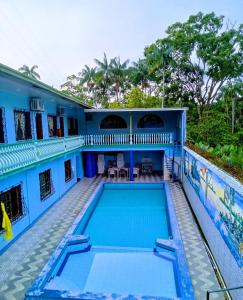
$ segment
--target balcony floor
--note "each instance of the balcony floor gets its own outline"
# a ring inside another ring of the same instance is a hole
[[[108,179],[100,176],[91,179],[85,178],[74,186],[64,197],[48,210],[46,214],[27,231],[6,251],[0,257],[0,300],[23,299],[25,293],[48,260],[49,257],[57,246],[93,191],[101,181],[126,181],[126,179]],[[217,280],[205,248],[199,231],[182,190],[178,183],[169,183],[173,200],[175,207],[180,230],[184,245],[196,298],[200,300],[206,298],[206,290],[219,288]],[[141,176],[134,181],[149,182],[155,182],[163,179],[159,176]],[[212,299],[223,299],[218,296],[212,296]]]

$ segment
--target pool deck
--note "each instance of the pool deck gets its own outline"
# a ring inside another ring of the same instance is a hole
[[[126,179],[108,179],[100,176],[91,179],[85,178],[72,188],[53,206],[27,231],[7,250],[0,256],[0,300],[24,299],[24,294],[31,285],[33,281],[40,272],[48,260],[49,257],[57,246],[92,193],[101,181],[126,181]],[[180,231],[183,241],[196,298],[200,300],[206,299],[206,290],[220,288],[202,240],[200,233],[179,183],[169,183],[178,221]],[[159,176],[142,176],[134,181],[149,182],[157,182],[163,179]],[[218,296],[210,297],[210,299],[223,299],[221,294],[221,298]]]

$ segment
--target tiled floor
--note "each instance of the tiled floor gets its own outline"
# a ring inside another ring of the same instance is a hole
[[[58,202],[29,230],[18,239],[0,258],[0,300],[23,299],[26,291],[39,273],[58,244],[91,194],[94,190],[100,181],[126,181],[126,179],[110,179],[99,177],[92,179],[84,179],[76,185]],[[171,192],[185,249],[196,297],[196,299],[201,300],[205,299],[206,290],[218,288],[218,284],[198,230],[180,185],[176,183],[170,183]],[[138,179],[134,181],[159,181],[163,178],[159,176],[142,176]],[[221,298],[211,298],[215,300]]]

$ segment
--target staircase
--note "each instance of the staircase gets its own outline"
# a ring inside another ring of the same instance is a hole
[[[167,176],[168,178],[168,175],[171,179],[172,177],[173,170],[174,168],[174,172],[173,181],[177,181],[179,180],[178,175],[178,161],[175,160],[176,157],[181,157],[181,150],[182,152],[181,146],[175,145],[174,144],[173,150],[169,150],[168,152],[165,152],[165,168],[166,168],[168,173]],[[177,173],[176,171],[177,169]]]

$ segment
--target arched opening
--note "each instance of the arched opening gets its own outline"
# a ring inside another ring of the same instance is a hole
[[[100,129],[122,129],[127,128],[127,125],[125,120],[121,117],[117,115],[110,115],[108,116],[107,116],[102,120],[100,125]]]
[[[148,114],[144,116],[138,121],[137,128],[160,128],[164,127],[164,123],[162,119],[158,116],[153,114]]]

